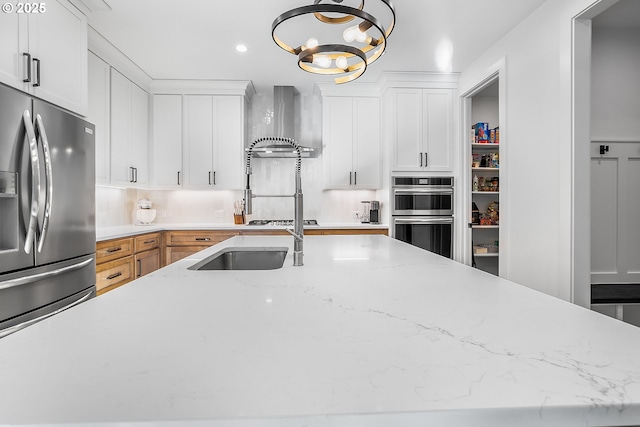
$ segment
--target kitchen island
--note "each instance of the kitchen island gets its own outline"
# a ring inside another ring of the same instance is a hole
[[[292,237],[234,237],[90,301],[0,340],[0,424],[105,425],[228,426],[491,426],[640,426],[640,329],[384,236],[306,236],[304,266],[292,267]],[[221,249],[233,246],[289,246],[284,268],[265,271],[194,271],[187,268]]]

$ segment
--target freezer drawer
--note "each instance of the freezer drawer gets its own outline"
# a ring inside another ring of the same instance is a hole
[[[48,316],[70,305],[89,298],[95,294],[95,257],[91,255],[19,272],[0,276],[0,337],[12,332],[21,325],[26,326],[32,322]]]

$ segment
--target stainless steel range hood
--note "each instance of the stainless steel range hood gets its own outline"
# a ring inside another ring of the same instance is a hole
[[[273,92],[273,119],[274,135],[261,135],[261,137],[270,136],[296,139],[296,130],[295,123],[297,116],[295,101],[295,88],[292,86],[275,86]],[[289,144],[277,144],[274,140],[274,144],[260,146],[253,149],[253,157],[272,158],[293,158],[298,155]],[[320,153],[319,150],[313,147],[304,145],[304,141],[296,141],[300,144],[301,150],[301,157],[308,158],[318,157]]]

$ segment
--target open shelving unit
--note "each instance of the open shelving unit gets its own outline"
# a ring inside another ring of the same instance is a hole
[[[475,142],[470,132],[468,143],[470,147],[471,157],[467,166],[470,171],[470,179],[469,183],[471,206],[477,205],[480,217],[484,219],[479,223],[474,223],[472,213],[469,211],[469,217],[471,264],[477,268],[499,276],[500,264],[500,226],[499,217],[491,216],[488,212],[489,206],[500,205],[500,163],[502,159],[500,155],[500,139],[487,142]],[[489,129],[499,128],[499,111],[498,78],[482,90],[471,97],[471,124],[482,123],[489,123]],[[478,163],[480,158],[483,163]]]

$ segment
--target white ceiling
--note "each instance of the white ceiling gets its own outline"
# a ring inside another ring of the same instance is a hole
[[[297,58],[279,48],[271,39],[271,24],[276,17],[287,10],[312,3],[312,0],[184,0],[178,1],[156,0],[106,0],[113,10],[91,14],[88,23],[154,79],[191,79],[252,80],[258,92],[268,91],[274,85],[295,85],[300,91],[309,92],[317,81],[331,82],[333,78],[309,74],[297,68]],[[448,44],[452,49],[451,71],[460,72],[502,36],[547,0],[392,0],[396,10],[396,27],[389,40],[385,55],[370,67],[359,80],[367,82],[376,81],[382,71],[440,71],[435,57],[438,49]],[[239,43],[247,44],[249,51],[243,55],[235,51],[235,46]]]

